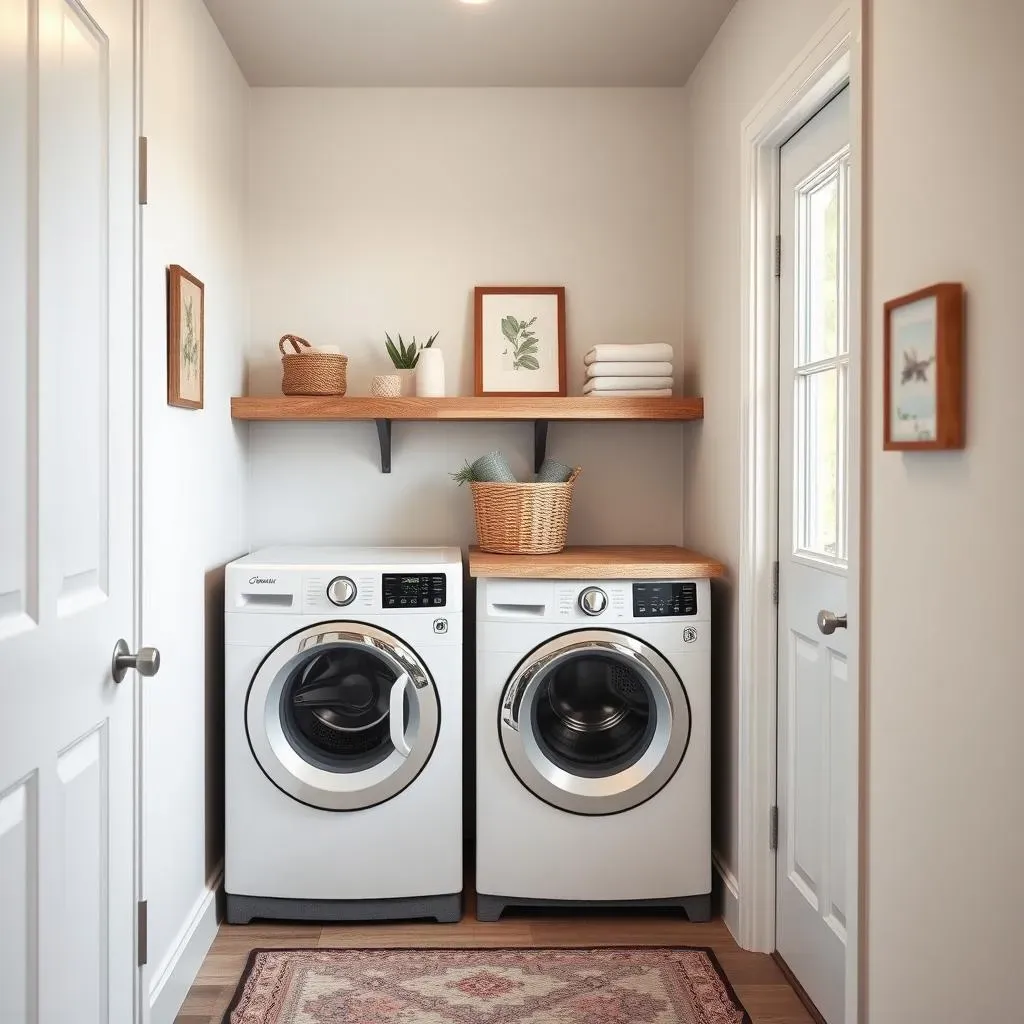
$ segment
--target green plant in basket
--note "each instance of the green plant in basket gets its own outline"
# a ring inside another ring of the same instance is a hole
[[[385,347],[392,362],[396,369],[412,369],[416,367],[422,350],[432,347],[440,332],[435,332],[419,349],[414,335],[410,345],[405,344],[400,333],[396,344],[391,338],[386,332]]]

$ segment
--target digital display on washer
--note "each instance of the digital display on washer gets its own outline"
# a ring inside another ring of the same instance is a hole
[[[633,612],[635,617],[664,617],[697,615],[697,585],[692,582],[650,582],[648,583],[634,583],[633,588]]]
[[[382,591],[383,607],[388,608],[419,607],[444,607],[446,603],[446,574],[386,574],[382,574]]]

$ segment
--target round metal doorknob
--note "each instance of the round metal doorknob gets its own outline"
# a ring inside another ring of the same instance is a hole
[[[590,587],[581,592],[579,599],[579,606],[584,613],[590,616],[595,616],[600,614],[606,609],[608,601],[607,595],[602,589],[595,587]]]
[[[817,624],[819,629],[822,634],[829,635],[833,634],[837,629],[847,629],[847,614],[837,615],[834,612],[826,610],[822,610],[818,613],[817,620]]]
[[[133,654],[129,651],[126,641],[122,638],[116,643],[112,657],[111,672],[115,683],[120,683],[129,669],[135,669],[141,676],[152,677],[159,671],[161,660],[160,651],[154,647],[141,647],[137,653]]]

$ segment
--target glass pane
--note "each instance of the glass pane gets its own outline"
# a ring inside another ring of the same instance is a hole
[[[798,491],[796,497],[798,546],[802,550],[832,558],[843,557],[838,545],[839,535],[838,500],[839,492],[839,470],[838,457],[840,437],[838,371],[833,367],[801,376],[798,380],[798,404],[800,429],[798,435],[796,484]]]
[[[798,363],[807,364],[835,356],[838,350],[840,305],[839,294],[840,250],[839,243],[840,193],[839,172],[837,167],[835,173],[801,197],[803,227],[803,251],[799,254],[801,266],[801,290],[803,301],[803,328]]]
[[[363,771],[385,759],[394,750],[390,737],[390,694],[397,675],[389,664],[366,649],[339,645],[321,648],[299,663],[292,671],[282,689],[280,708],[281,723],[291,746],[309,763],[328,771],[341,772]],[[407,697],[405,711],[408,720]]]
[[[603,654],[587,653],[566,660],[554,669],[540,687],[533,707],[533,727],[536,738],[553,762],[573,774],[598,777],[616,774],[637,761],[650,744],[655,722],[655,707],[647,683],[631,666]]]

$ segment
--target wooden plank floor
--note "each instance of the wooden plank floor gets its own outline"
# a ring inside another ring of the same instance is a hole
[[[518,947],[626,945],[681,945],[712,947],[754,1024],[814,1024],[771,956],[741,951],[720,919],[699,925],[668,915],[573,914],[569,912],[539,915],[514,912],[497,923],[476,922],[472,894],[468,892],[462,921],[456,924],[408,923],[334,926],[257,923],[246,926],[222,926],[177,1019],[175,1024],[220,1024],[250,950],[259,947]]]

